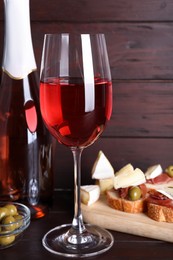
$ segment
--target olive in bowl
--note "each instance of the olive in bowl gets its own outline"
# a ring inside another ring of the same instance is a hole
[[[11,246],[15,244],[19,241],[22,236],[25,229],[29,226],[30,222],[30,212],[29,208],[22,204],[14,202],[1,202],[0,205],[0,249],[3,249]]]

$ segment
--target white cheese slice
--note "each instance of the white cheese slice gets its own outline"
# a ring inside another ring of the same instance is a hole
[[[81,202],[84,204],[89,206],[98,200],[100,196],[100,189],[98,185],[84,185],[80,187],[81,197]]]
[[[144,173],[138,168],[137,168],[133,171],[124,171],[120,174],[115,175],[114,180],[114,187],[115,189],[124,188],[131,186],[136,186],[145,183],[146,181]]]
[[[107,158],[102,151],[99,151],[97,158],[94,164],[91,172],[92,176],[92,179],[105,179],[114,177],[114,169]]]
[[[157,184],[147,183],[146,181],[146,187],[149,189],[159,190],[163,190],[168,187],[171,188],[172,187],[173,189],[173,181],[169,181],[167,184],[167,182],[165,183]]]
[[[160,164],[152,166],[150,166],[145,173],[146,178],[147,180],[150,179],[154,178],[158,176],[162,173],[163,173],[163,170]]]
[[[108,190],[112,189],[114,185],[114,178],[106,178],[108,179],[104,179],[96,180],[96,184],[99,185],[100,189],[100,193],[103,194]]]
[[[173,201],[173,187],[164,187],[161,189],[157,189],[157,191],[161,193],[170,199],[172,199]]]
[[[116,177],[118,175],[125,174],[126,175],[132,173],[134,170],[133,166],[129,163],[130,164],[128,164],[123,167],[117,172],[115,173]]]

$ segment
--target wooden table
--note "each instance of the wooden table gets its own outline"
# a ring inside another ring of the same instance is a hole
[[[71,223],[73,215],[73,196],[71,192],[63,191],[55,192],[55,197],[53,203],[47,216],[41,219],[32,221],[29,227],[25,232],[23,237],[21,241],[13,247],[0,251],[0,259],[5,260],[10,260],[14,259],[19,260],[39,260],[62,259],[66,259],[61,257],[53,255],[45,250],[42,245],[41,241],[44,234],[50,229],[56,226],[65,223]],[[123,259],[146,259],[150,260],[156,259],[173,260],[173,244],[171,243],[150,239],[113,231],[111,231],[114,237],[115,241],[113,247],[107,252],[91,259],[105,260],[106,258],[110,260]]]

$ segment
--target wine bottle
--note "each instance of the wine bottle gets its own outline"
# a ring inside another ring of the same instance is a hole
[[[46,207],[41,203],[51,201],[53,186],[52,157],[52,145],[50,136],[44,126],[40,112],[39,99],[39,87],[37,68],[33,48],[31,34],[30,19],[29,0],[4,0],[5,24],[4,50],[3,55],[2,71],[0,91],[0,200],[21,201],[27,203],[31,209],[32,217],[39,218],[45,215]]]

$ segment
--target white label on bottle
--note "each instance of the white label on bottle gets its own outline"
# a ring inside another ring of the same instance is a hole
[[[3,70],[7,72],[10,76],[16,79],[20,79],[25,77],[32,71],[37,69],[34,55],[31,36],[30,19],[29,4],[29,0],[4,0],[5,10],[5,22],[6,20],[5,29],[5,44],[4,48],[3,67],[2,65]]]

